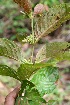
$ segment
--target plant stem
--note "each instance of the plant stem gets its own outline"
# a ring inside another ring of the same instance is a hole
[[[33,45],[34,43],[34,18],[32,14],[31,25],[32,29],[33,41]]]
[[[31,63],[33,63],[33,58],[34,54],[33,56],[34,52],[34,18],[32,13],[31,15],[31,21],[32,33],[33,38],[32,41],[33,39],[32,51],[31,59]]]
[[[32,52],[31,59],[31,63],[33,63],[34,51],[34,44],[32,47]]]

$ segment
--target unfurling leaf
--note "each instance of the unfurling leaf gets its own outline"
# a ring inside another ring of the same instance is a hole
[[[9,40],[4,38],[2,38],[4,39],[0,38],[0,56],[4,56],[9,58],[12,59],[17,60],[15,61],[20,61],[21,62],[23,58],[22,53],[21,55],[21,51],[17,44],[12,41]]]
[[[9,76],[14,78],[18,80],[20,79],[18,77],[15,70],[5,65],[1,65],[0,63],[0,75],[5,76]]]
[[[50,93],[55,89],[56,85],[55,84],[59,77],[58,74],[58,69],[56,67],[48,66],[49,67],[42,68],[37,71],[33,76],[31,80],[31,81],[35,86],[38,91],[41,95],[42,96],[46,94],[49,94]]]
[[[66,42],[54,42],[52,43],[48,43],[41,48],[38,52],[36,56],[36,61],[37,63],[41,61],[46,60],[48,58],[57,59],[55,60],[61,61],[66,60],[70,60],[70,50],[69,46],[70,48],[70,43]]]
[[[24,8],[25,13],[27,13],[27,14],[31,13],[32,9],[31,2],[30,0],[13,0],[18,4],[19,4],[20,7]]]
[[[50,10],[44,13],[42,13],[42,15],[38,17],[34,17],[36,18],[35,33],[36,38],[36,42],[41,38],[44,36],[45,36],[57,29],[61,24],[70,19],[70,3],[65,3],[67,4],[61,4],[54,6],[49,9]]]

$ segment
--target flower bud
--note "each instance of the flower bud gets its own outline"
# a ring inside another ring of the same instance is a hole
[[[37,4],[34,9],[34,15],[41,14],[45,11],[48,11],[48,6],[46,5],[41,4]]]
[[[27,14],[31,13],[32,10],[32,6],[30,0],[13,0],[18,4],[19,4],[20,7],[24,8],[25,13],[27,13]]]

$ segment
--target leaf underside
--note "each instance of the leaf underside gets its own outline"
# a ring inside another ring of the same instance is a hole
[[[17,44],[12,41],[9,40],[4,38],[0,38],[0,56],[4,56],[9,58],[12,59],[17,60],[15,61],[20,61],[21,62],[23,57],[22,56],[21,51]]]
[[[48,57],[55,58],[60,61],[66,60],[70,60],[70,43],[66,42],[56,42],[48,44],[46,46],[46,55],[47,59]]]
[[[43,45],[43,46],[38,52],[36,56],[36,61],[34,62],[40,62],[46,60],[46,45]]]
[[[50,8],[48,12],[42,13],[42,15],[38,17],[34,17],[36,18],[35,21],[36,19],[35,30],[36,42],[41,38],[44,36],[45,36],[57,29],[61,24],[70,19],[70,3],[68,3],[64,4],[66,3],[62,4],[56,5]]]
[[[41,61],[46,60],[46,58],[51,58],[59,60],[57,61],[70,60],[70,43],[66,42],[54,42],[52,43],[48,43],[41,48],[38,52],[36,56],[36,62],[40,62]]]

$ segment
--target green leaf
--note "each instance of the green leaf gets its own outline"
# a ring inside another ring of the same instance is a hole
[[[53,64],[47,63],[40,63],[32,64],[24,63],[26,64],[21,64],[17,71],[17,74],[20,79],[20,81],[27,79],[27,80],[37,71],[41,68],[51,65]]]
[[[68,20],[70,20],[70,3],[65,3],[67,4],[63,3],[63,4],[56,5],[48,9],[50,10],[44,13],[42,13],[42,15],[38,17],[36,17],[35,33],[36,38],[36,42],[38,42],[39,39],[46,35],[47,35],[55,30],[63,23]]]
[[[2,38],[4,39],[0,38],[0,56],[4,56],[15,60],[18,61],[22,61],[23,57],[21,53],[21,51],[17,44],[12,41],[9,40],[4,38]]]
[[[26,80],[25,79],[22,83],[21,88],[21,90],[24,90],[21,92],[24,92],[24,96],[18,97],[16,103],[16,105],[18,105],[19,100],[20,101],[20,105],[36,105],[34,104],[39,105],[43,105],[43,103],[46,103],[44,99],[41,98],[39,93],[38,92],[34,87],[34,86],[35,85],[30,82]]]
[[[16,71],[13,69],[5,65],[1,65],[0,63],[0,75],[13,77],[14,78],[19,80],[18,76],[16,75]]]
[[[49,100],[47,103],[47,105],[57,105],[57,100]]]
[[[61,61],[66,60],[70,60],[70,51],[69,46],[70,48],[70,43],[66,42],[54,42],[52,43],[48,43],[41,48],[38,52],[36,56],[36,63],[38,63],[49,58],[52,58],[58,61],[58,62]]]
[[[23,80],[31,78],[30,77],[33,73],[33,72],[37,71],[38,68],[40,68],[40,66],[38,67],[35,66],[37,65],[29,64],[25,63],[27,64],[21,64],[17,71],[17,75],[19,76],[20,80]]]
[[[38,91],[41,95],[42,96],[46,94],[49,94],[50,93],[55,89],[56,85],[55,86],[57,79],[58,81],[59,76],[58,73],[58,69],[56,67],[48,66],[49,67],[42,68],[37,71],[33,76],[31,80],[31,81],[35,86]]]

